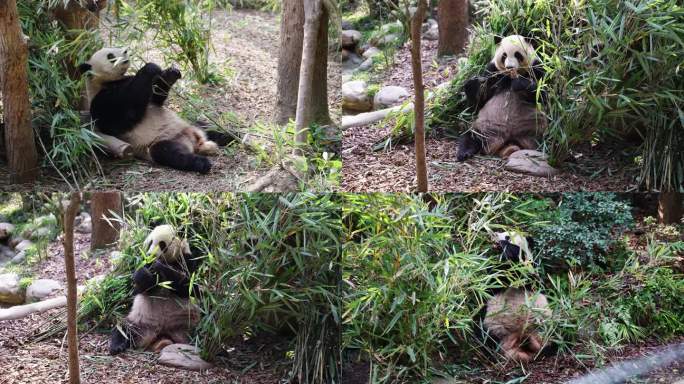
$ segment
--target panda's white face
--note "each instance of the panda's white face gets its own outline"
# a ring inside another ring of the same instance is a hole
[[[186,240],[177,237],[175,229],[170,225],[159,225],[152,230],[143,243],[143,246],[149,255],[157,256],[157,255],[167,263],[171,263],[177,261],[184,255],[190,254],[190,249]]]
[[[520,70],[528,71],[531,67],[536,55],[534,48],[527,42],[523,36],[517,35],[511,35],[502,39],[497,47],[493,61],[498,71],[509,73],[513,77],[517,77]]]
[[[129,57],[127,48],[102,48],[93,54],[93,55],[86,63],[89,67],[88,72],[93,78],[102,81],[115,81],[124,77],[130,65]]]

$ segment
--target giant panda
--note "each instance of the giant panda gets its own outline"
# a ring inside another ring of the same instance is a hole
[[[539,331],[539,326],[551,317],[552,313],[546,297],[543,293],[533,290],[531,286],[517,287],[507,286],[494,290],[492,296],[486,303],[486,310],[482,324],[486,333],[498,343],[500,352],[508,359],[516,362],[525,363],[532,361],[539,353],[546,354],[553,351],[553,347],[544,343]],[[532,257],[531,248],[533,240],[525,237],[518,233],[508,232],[495,233],[496,248],[501,252],[501,265],[505,266],[520,263],[532,265]]]
[[[200,266],[202,259],[192,253],[187,240],[178,237],[173,227],[169,225],[161,225],[154,228],[144,241],[143,246],[149,254],[155,256],[155,260],[139,269],[132,275],[134,299],[132,307],[122,324],[115,326],[111,333],[110,354],[117,355],[130,347],[151,350],[158,352],[166,346],[175,343],[189,343],[189,332],[199,323],[200,313],[199,308],[190,301],[190,277]]]
[[[181,76],[180,71],[173,67],[163,70],[156,64],[147,62],[134,76],[126,75],[130,63],[127,48],[102,48],[93,54],[88,61],[79,66],[80,71],[86,75],[86,92],[90,107],[90,112],[96,128],[101,132],[118,138],[130,144],[136,157],[181,170],[198,172],[204,175],[210,171],[211,163],[205,155],[215,155],[218,151],[218,144],[224,145],[233,140],[227,135],[216,132],[206,132],[182,119],[174,112],[163,106],[171,87]]]
[[[523,149],[537,149],[537,140],[546,129],[547,124],[545,116],[536,108],[536,97],[539,81],[545,74],[533,46],[521,35],[511,35],[502,39],[496,38],[497,46],[494,57],[485,68],[484,75],[472,78],[465,83],[464,88],[468,106],[477,116],[470,130],[461,137],[457,153],[457,161],[464,161],[479,153],[507,158],[514,152]],[[541,102],[545,103],[545,93],[541,92]]]

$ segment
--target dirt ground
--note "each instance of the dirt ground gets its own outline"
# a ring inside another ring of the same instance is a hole
[[[425,140],[428,166],[429,190],[435,192],[514,191],[629,191],[638,187],[634,181],[639,169],[629,161],[635,150],[616,145],[613,149],[607,146],[592,148],[588,146],[573,149],[572,162],[566,164],[558,176],[546,178],[517,174],[503,169],[504,160],[487,156],[478,156],[465,162],[456,162],[457,141],[438,135],[431,135]],[[413,145],[401,145],[389,151],[372,151],[373,144],[390,133],[390,125],[380,122],[376,124],[345,129],[343,133],[343,170],[342,189],[351,192],[410,192],[416,189],[415,170],[415,153]],[[428,90],[449,80],[456,70],[456,59],[436,59],[437,41],[422,41],[422,58],[424,82]],[[413,92],[413,83],[411,70],[409,46],[405,45],[396,52],[394,64],[387,71],[374,77],[382,85],[399,85]]]
[[[243,131],[254,124],[270,124],[275,116],[275,108],[279,43],[279,15],[250,10],[235,9],[231,11],[217,11],[213,14],[211,62],[216,72],[224,74],[225,82],[215,86],[199,86],[186,77],[178,81],[169,99],[169,107],[178,111],[183,108],[196,110],[195,105],[201,109],[200,120],[210,121],[203,113],[215,120],[224,114],[233,113],[241,123],[239,127],[229,127]],[[135,160],[119,160],[102,156],[98,159],[102,172],[80,188],[123,189],[141,191],[242,191],[272,166],[238,143],[232,143],[217,156],[212,158],[213,167],[208,176],[180,171]],[[41,190],[65,190],[69,189],[56,172],[46,165],[42,170],[37,185],[8,185],[7,163],[0,162],[0,190],[6,191]],[[329,79],[328,83],[331,117],[339,116],[340,84],[340,65],[332,55],[329,61]],[[134,50],[144,59],[166,65],[172,63],[163,63],[159,49],[155,47],[153,38],[131,44],[136,46]],[[185,96],[193,89],[201,100],[201,106]]]
[[[108,355],[109,335],[105,329],[80,334],[79,354],[82,383],[242,383],[271,384],[278,383],[289,366],[289,360],[285,357],[288,350],[287,340],[270,336],[261,336],[249,339],[236,339],[223,346],[226,352],[218,356],[213,369],[203,373],[193,372],[157,365],[158,354],[136,351],[129,351],[115,357]],[[64,307],[16,320],[0,321],[0,359],[3,371],[2,377],[5,384],[34,383],[68,383],[67,362],[67,347],[62,333],[39,342],[33,342],[34,336],[52,325],[64,323]],[[94,255],[89,252],[90,234],[75,234],[74,249],[78,284],[82,284],[90,278],[107,273],[112,266],[106,252]],[[64,259],[61,239],[59,238],[47,246],[47,257],[27,269],[35,278],[50,278],[65,284]]]

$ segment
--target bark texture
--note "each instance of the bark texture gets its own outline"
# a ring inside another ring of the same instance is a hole
[[[276,106],[277,110],[276,123],[282,125],[286,124],[289,120],[295,118],[296,112],[300,65],[302,56],[302,52],[304,29],[304,5],[302,0],[283,0],[282,7],[280,34],[280,46],[278,64],[277,97]]]
[[[296,132],[295,141],[298,146],[305,144],[307,141],[308,127],[311,122],[313,108],[311,104],[314,84],[313,84],[316,60],[315,59],[317,48],[319,29],[323,12],[322,0],[304,0],[305,17],[304,28],[304,40],[299,78],[296,116],[295,121]],[[301,149],[297,147],[294,154],[301,155]]]
[[[682,194],[678,192],[661,192],[658,199],[658,219],[661,224],[672,224],[679,223],[682,217]]]
[[[421,37],[422,21],[424,18],[427,5],[425,0],[419,0],[416,13],[411,21],[411,55],[413,78],[415,93],[414,109],[415,121],[415,152],[416,160],[417,192],[428,192],[427,166],[426,163],[424,119],[424,87],[422,75],[421,52]]]
[[[112,218],[112,212],[121,217],[123,213],[121,192],[117,191],[109,191],[105,192],[93,192],[91,199],[92,234],[91,239],[91,249],[107,248],[119,240],[120,224],[118,221],[109,221],[105,218]]]
[[[65,268],[67,287],[67,340],[69,356],[68,364],[69,368],[69,384],[80,384],[80,376],[78,350],[77,319],[77,309],[78,305],[77,288],[77,283],[75,270],[73,246],[74,228],[74,220],[80,204],[80,194],[77,192],[72,192],[69,204],[65,209],[64,218],[64,238],[63,242],[64,250]]]
[[[468,5],[468,0],[440,0],[438,4],[438,14],[439,20],[438,27],[439,31],[438,48],[438,56],[451,55],[456,55],[463,52],[467,43],[468,35],[467,27],[469,22]]]
[[[298,0],[284,0],[281,26],[281,39],[278,68],[277,101],[276,100],[277,112],[276,123],[284,125],[291,119],[296,119],[299,98],[300,78],[302,71],[303,56],[306,24],[305,19],[305,7],[306,1]],[[329,14],[321,4],[321,11],[316,32],[311,34],[316,37],[314,44],[315,48],[312,58],[308,59],[312,66],[312,90],[307,102],[306,116],[305,120],[323,125],[330,123],[328,103],[327,75],[328,63],[328,32]]]
[[[22,33],[15,0],[0,1],[0,90],[2,94],[5,150],[9,169],[9,180],[11,184],[35,182],[38,172],[38,158],[31,121],[28,81],[28,48],[27,39]]]

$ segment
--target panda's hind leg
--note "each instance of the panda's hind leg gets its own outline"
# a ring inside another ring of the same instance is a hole
[[[501,342],[501,348],[505,357],[516,362],[525,363],[529,362],[533,359],[533,354],[525,351],[521,348],[521,339],[519,333],[512,333],[503,338]]]
[[[483,148],[483,144],[481,139],[475,133],[471,132],[467,132],[460,137],[457,153],[457,161],[461,162],[466,160],[481,152]]]
[[[197,172],[203,174],[207,174],[211,169],[211,162],[204,156],[193,153],[192,149],[183,143],[173,140],[162,140],[153,144],[149,149],[149,153],[153,161],[161,165],[168,166],[175,169]]]

